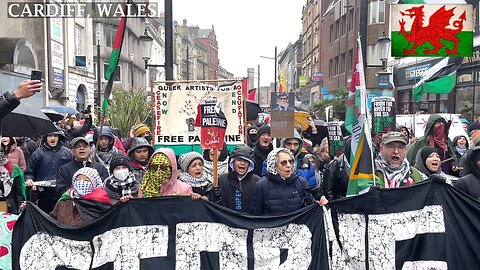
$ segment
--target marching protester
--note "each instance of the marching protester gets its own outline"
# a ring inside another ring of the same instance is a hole
[[[42,146],[32,153],[29,166],[25,172],[26,185],[32,188],[32,191],[39,191],[35,193],[38,197],[38,205],[44,212],[49,213],[53,208],[58,198],[55,191],[55,188],[47,187],[36,187],[34,182],[41,181],[48,181],[57,180],[58,176],[58,171],[61,166],[70,162],[73,158],[69,149],[63,145],[65,138],[63,131],[59,130],[54,132],[48,133],[44,136]]]
[[[330,157],[328,139],[326,136],[325,138],[323,138],[320,144],[320,145],[314,152],[316,159],[315,167],[316,169],[317,170],[323,174],[324,171],[327,164],[329,164],[331,160]]]
[[[410,166],[408,161],[404,158],[406,157],[408,139],[401,132],[390,132],[383,135],[383,138],[380,147],[380,151],[378,156],[375,160],[375,172],[377,184],[378,185],[383,188],[395,188],[403,186],[407,186],[423,180],[420,172],[414,167]]]
[[[458,159],[459,159],[464,156],[467,152],[469,147],[468,139],[464,136],[463,135],[459,135],[455,137],[453,141],[453,145],[455,148],[455,154],[456,154]]]
[[[31,138],[27,137],[19,137],[21,138],[17,138],[17,145],[22,151],[24,155],[24,158],[26,163],[26,167],[28,167],[31,154],[39,147],[36,146],[38,146],[36,142]]]
[[[233,150],[230,156],[229,167],[229,172],[220,176],[219,181],[220,205],[224,206],[232,210],[247,213],[252,213],[251,204],[253,200],[253,193],[256,186],[256,182],[261,178],[252,172],[255,165],[253,159],[253,150],[249,146],[240,144],[236,146]]]
[[[66,133],[67,137],[67,141],[72,141],[74,138],[81,137],[85,136],[87,132],[91,129],[93,124],[92,119],[90,115],[91,111],[89,106],[88,108],[83,114],[84,120],[82,125],[80,121],[74,120],[71,127],[67,129]]]
[[[253,147],[254,147],[255,144],[257,140],[258,128],[256,125],[251,125],[251,126],[247,128],[247,138],[248,146]]]
[[[97,127],[94,132],[93,141],[94,145],[91,150],[90,154],[92,161],[96,153],[96,161],[103,165],[108,172],[112,156],[122,152],[114,146],[115,136],[111,130],[108,126],[104,126],[102,130],[102,134],[100,134],[100,127]],[[97,147],[98,151],[95,149]]]
[[[480,145],[472,148],[467,152],[465,162],[466,171],[467,175],[464,176],[457,180],[454,184],[455,187],[461,190],[476,200],[480,202]]]
[[[131,159],[132,171],[135,176],[135,179],[140,183],[142,183],[142,180],[145,173],[146,167],[154,151],[153,147],[150,145],[146,139],[142,137],[137,137],[139,138],[134,138],[128,151],[127,156]]]
[[[253,148],[254,154],[254,161],[255,165],[253,173],[260,177],[262,176],[263,163],[267,158],[268,155],[273,149],[272,139],[271,134],[271,130],[269,125],[264,125],[259,128],[257,136],[257,140]]]
[[[9,161],[17,165],[21,168],[22,172],[26,170],[26,162],[23,151],[17,146],[17,142],[15,138],[11,137],[2,137],[1,140],[1,147],[5,154],[6,153],[7,153]]]
[[[150,128],[144,124],[138,124],[133,126],[132,126],[130,130],[129,137],[123,140],[122,144],[123,144],[124,149],[128,152],[135,138],[144,138],[150,145],[152,138]]]
[[[218,175],[220,175],[228,172],[228,157],[229,153],[228,152],[227,146],[228,145],[224,144],[222,149],[217,151],[218,156],[217,161],[218,159],[217,166],[217,171]],[[213,179],[213,151],[210,149],[204,149],[203,152],[203,163],[204,169],[209,180]]]
[[[105,189],[113,205],[119,201],[125,202],[133,198],[141,198],[142,196],[140,188],[140,182],[135,179],[135,175],[132,171],[130,159],[126,156],[122,154],[115,154],[112,158],[110,166],[110,177],[105,180]]]
[[[22,171],[19,166],[8,159],[8,157],[4,151],[0,151],[0,197],[6,198],[7,206],[7,213],[18,214],[20,210],[24,205],[23,204],[26,200],[26,189],[24,179],[24,175]]]
[[[178,174],[177,163],[174,151],[169,148],[159,148],[153,154],[147,166],[141,186],[142,197],[144,198],[165,196],[178,195],[192,195],[192,187],[189,185],[178,180]]]
[[[421,148],[428,145],[437,148],[439,151],[442,162],[442,170],[444,173],[452,175],[453,173],[452,169],[454,165],[456,165],[458,161],[455,153],[455,149],[452,142],[448,137],[449,128],[450,126],[442,116],[435,114],[431,114],[428,119],[425,130],[425,135],[419,138],[413,143],[412,143],[408,149],[407,156],[408,161],[410,165],[415,166],[415,159],[416,155]]]
[[[99,217],[111,207],[111,203],[107,194],[103,187],[102,181],[96,169],[85,167],[76,171],[72,178],[72,187],[62,195],[51,212],[50,215],[60,223],[65,225],[80,226],[90,223]]]
[[[73,157],[71,161],[61,166],[58,170],[56,188],[57,197],[59,197],[67,190],[71,187],[73,175],[81,168],[86,167],[92,167],[92,162],[90,159],[90,152],[91,150],[89,142],[86,138],[82,137],[75,137],[70,143],[70,151]],[[101,178],[103,183],[104,180],[109,177],[109,173],[101,163],[96,162],[94,166]]]
[[[348,137],[345,142],[344,150],[342,154],[334,159],[333,161],[326,165],[324,172],[322,184],[322,190],[323,194],[329,201],[346,197],[349,182],[350,164],[349,162],[351,150],[351,137]]]
[[[424,146],[426,147],[421,148],[416,157],[415,168],[421,173],[423,181],[428,179],[434,174],[442,176],[446,178],[446,174],[441,171],[441,163],[440,156],[437,149],[433,147],[429,146]]]
[[[20,83],[15,91],[8,91],[0,95],[0,119],[2,119],[13,110],[20,105],[20,100],[30,97],[41,91],[42,84],[40,80],[25,80]]]
[[[251,214],[256,215],[279,215],[289,213],[300,209],[315,202],[313,197],[309,191],[309,184],[305,179],[294,172],[295,159],[291,151],[285,148],[276,148],[270,152],[267,158],[267,176],[262,177],[256,184],[251,207]],[[320,202],[325,205],[328,201],[323,197]]]
[[[203,156],[196,152],[192,151],[181,155],[178,160],[180,167],[182,171],[179,176],[179,180],[191,186],[193,192],[204,196],[208,197],[212,188],[212,180],[211,175],[207,174],[205,169]],[[222,174],[219,170],[219,174]]]

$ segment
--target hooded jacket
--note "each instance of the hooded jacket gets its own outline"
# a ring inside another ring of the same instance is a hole
[[[254,147],[257,140],[258,128],[257,126],[253,125],[247,128],[247,130],[246,135],[247,133],[247,138],[248,146],[253,147]],[[250,134],[251,130],[256,130],[256,133],[252,134]]]
[[[433,133],[433,128],[435,123],[440,120],[446,122],[442,116],[436,114],[432,114],[428,119],[425,130],[425,135],[417,139],[408,149],[406,157],[410,165],[411,166],[415,166],[415,159],[417,154],[420,150],[422,148],[429,145],[429,135]],[[450,163],[457,162],[457,156],[455,153],[455,148],[453,147],[453,143],[448,137],[449,127],[448,122],[445,126],[445,137],[448,151],[447,156],[440,156],[442,161],[451,157],[453,158],[452,162],[447,162],[449,167],[451,168]],[[450,169],[447,171],[445,171],[446,165],[442,165],[442,169],[446,174],[451,174]]]
[[[175,154],[172,149],[168,148],[160,148],[154,152],[147,166],[147,171],[152,161],[155,156],[161,153],[165,154],[171,162],[172,172],[171,176],[169,181],[162,182],[159,196],[184,195],[188,195],[192,194],[192,190],[191,186],[178,180],[178,168],[176,159]],[[142,190],[143,192],[147,186],[148,188],[148,182],[144,181],[142,184]]]
[[[465,156],[466,156],[465,163],[466,170],[470,173],[462,177],[454,183],[454,186],[480,202],[480,170],[476,167],[475,162],[480,159],[480,146],[477,146],[470,149]]]
[[[136,149],[140,148],[145,147],[148,149],[148,157],[147,162],[148,162],[153,154],[154,150],[153,148],[148,142],[145,138],[139,137],[133,139],[129,149],[126,156],[130,157],[132,166],[132,172],[134,173],[135,177],[136,180],[141,183],[145,172],[146,166],[138,163],[133,159],[133,153]]]
[[[96,160],[104,166],[107,171],[109,170],[109,166],[112,158],[115,154],[118,154],[122,152],[114,146],[115,140],[115,136],[109,127],[105,126],[104,126],[102,130],[102,136],[106,136],[110,139],[109,144],[105,152],[98,148],[98,153],[96,150],[96,145],[92,146],[92,148],[90,154],[90,160],[93,160],[93,156],[96,152],[97,156]],[[98,141],[100,131],[100,127],[99,127],[94,130],[93,138],[94,143],[95,145]]]
[[[255,166],[253,159],[253,151],[248,145],[238,145],[233,150],[229,160],[229,172],[224,174],[220,175],[219,180],[220,196],[221,200],[220,205],[224,206],[232,210],[247,213],[251,213],[251,205],[256,184],[260,177],[252,173]],[[234,161],[239,158],[249,161],[247,172],[240,181],[238,174],[234,170]]]

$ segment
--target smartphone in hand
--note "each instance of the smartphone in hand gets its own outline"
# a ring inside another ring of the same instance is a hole
[[[41,70],[32,70],[31,73],[31,80],[40,80],[41,82],[42,72]]]

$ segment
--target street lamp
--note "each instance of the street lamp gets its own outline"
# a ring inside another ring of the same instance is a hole
[[[101,40],[102,36],[102,32],[98,30],[97,32],[96,30],[97,48],[97,87],[96,104],[95,108],[99,108],[101,105],[101,74],[100,47]]]
[[[259,56],[262,58],[270,59],[275,60],[274,71],[274,91],[277,92],[277,46],[275,46],[275,51],[274,53],[275,57]]]
[[[379,48],[380,59],[382,62],[382,69],[385,70],[387,69],[387,62],[390,52],[390,41],[391,41],[389,37],[385,35],[385,32],[383,32],[382,36],[379,37],[377,41],[377,44]]]

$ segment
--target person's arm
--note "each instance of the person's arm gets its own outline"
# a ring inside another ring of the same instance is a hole
[[[35,80],[25,80],[19,84],[15,91],[9,91],[3,94],[0,98],[0,119],[2,119],[9,113],[15,109],[20,104],[20,100],[31,96],[39,92],[41,89],[42,84],[41,81]]]
[[[82,127],[77,130],[75,128],[71,133],[71,138],[69,139],[75,139],[73,138],[84,136],[84,134],[90,130],[92,126],[92,119],[90,115],[88,114],[84,114],[85,120],[85,121]]]

